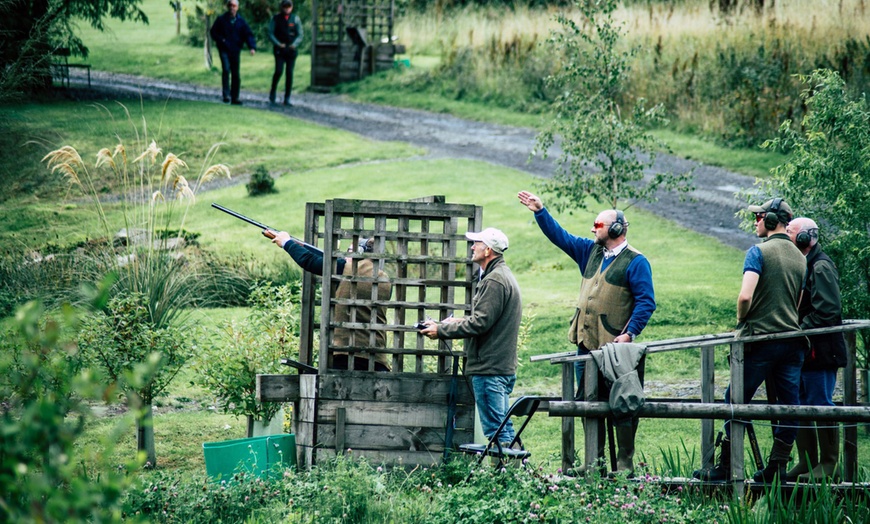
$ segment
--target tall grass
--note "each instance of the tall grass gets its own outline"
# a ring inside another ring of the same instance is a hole
[[[701,132],[733,145],[754,146],[776,133],[783,119],[800,119],[803,113],[795,74],[806,74],[819,67],[835,69],[845,78],[850,88],[860,92],[870,87],[870,21],[865,0],[776,2],[759,10],[742,8],[725,15],[711,9],[708,1],[690,0],[685,2],[637,3],[622,7],[614,16],[626,33],[625,46],[643,49],[634,62],[626,105],[636,98],[665,103],[681,132]],[[555,64],[564,60],[544,44],[551,32],[559,29],[554,17],[556,10],[467,8],[447,14],[434,8],[424,12],[407,14],[398,25],[399,38],[415,51],[438,52],[441,57],[440,67],[431,72],[418,74],[418,84],[429,84],[458,99],[490,100],[520,111],[540,112],[554,96],[543,89],[541,79],[555,70]],[[580,20],[575,10],[565,9],[567,17]]]

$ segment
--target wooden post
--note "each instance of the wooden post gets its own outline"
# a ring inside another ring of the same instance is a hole
[[[587,471],[597,466],[599,458],[598,453],[599,448],[604,445],[599,440],[599,429],[605,421],[601,418],[587,417],[584,420],[585,452],[584,461],[587,467]],[[597,400],[599,387],[598,382],[598,367],[594,360],[590,358],[586,361],[584,377],[585,400]]]
[[[567,473],[570,469],[575,467],[575,417],[563,417],[561,422],[562,436],[562,472]],[[574,400],[575,389],[574,380],[574,366],[571,362],[562,364],[562,396],[563,400]]]
[[[701,401],[704,403],[714,403],[715,386],[714,382],[715,376],[714,370],[715,362],[715,346],[702,346],[701,351]],[[713,467],[715,449],[714,448],[714,420],[704,418],[701,422],[701,469],[707,469]]]
[[[856,372],[856,334],[853,330],[844,333],[847,349],[847,365],[843,373],[844,400],[843,404],[847,406],[858,406]],[[857,469],[857,450],[858,428],[853,424],[849,424],[844,427],[843,450],[843,481],[848,482],[854,482]]]
[[[744,450],[744,436],[745,428],[742,422],[731,420],[730,425],[731,467],[731,480],[734,496],[742,499],[745,493]],[[744,344],[739,342],[730,344],[730,400],[732,404],[741,404],[745,403],[744,388]]]

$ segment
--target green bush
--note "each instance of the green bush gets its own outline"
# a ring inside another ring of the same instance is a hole
[[[93,414],[89,405],[95,402],[112,401],[115,384],[105,380],[97,371],[83,366],[77,355],[77,347],[71,341],[75,330],[76,312],[65,306],[57,318],[45,316],[39,303],[31,302],[17,311],[16,329],[0,336],[0,467],[0,522],[121,522],[120,501],[128,482],[124,468],[108,463],[117,433],[130,425],[127,418],[120,419],[116,430],[95,449],[82,449],[77,444]],[[130,472],[139,466],[132,462],[125,466]]]
[[[250,298],[251,314],[242,322],[233,321],[222,324],[215,339],[201,351],[195,363],[197,382],[217,397],[220,408],[227,413],[247,416],[253,419],[270,420],[282,406],[278,403],[261,403],[256,396],[256,374],[276,374],[284,372],[280,362],[283,357],[296,358],[298,354],[298,305],[300,298],[300,288],[297,284],[274,287],[268,284],[258,285],[252,290]]]
[[[257,196],[275,193],[278,191],[274,188],[274,179],[269,173],[265,166],[259,164],[251,175],[250,181],[246,185],[247,191],[249,196]]]

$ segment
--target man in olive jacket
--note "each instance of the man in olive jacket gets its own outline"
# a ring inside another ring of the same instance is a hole
[[[522,316],[522,307],[519,285],[504,260],[503,253],[508,247],[508,239],[499,229],[488,228],[478,233],[467,233],[466,237],[472,241],[472,261],[478,264],[482,272],[480,280],[473,298],[471,315],[461,318],[450,317],[438,323],[429,320],[421,333],[432,339],[449,339],[470,338],[467,348],[466,374],[471,376],[473,389],[484,435],[489,439],[494,435],[510,407],[509,398],[516,381],[517,355],[517,342]],[[514,439],[515,433],[512,423],[508,422],[497,439],[506,446]]]

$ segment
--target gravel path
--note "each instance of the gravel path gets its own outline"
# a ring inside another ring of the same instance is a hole
[[[362,134],[371,139],[390,141],[403,141],[428,149],[427,158],[453,158],[477,160],[512,168],[542,177],[550,177],[555,169],[553,160],[527,159],[536,135],[532,129],[481,123],[446,115],[414,110],[350,102],[335,95],[312,93],[293,94],[293,107],[271,106],[263,96],[243,92],[241,98],[246,107],[276,112],[322,125]],[[744,250],[757,242],[755,236],[739,229],[739,222],[733,214],[743,206],[734,196],[735,191],[753,187],[754,178],[662,153],[651,171],[680,173],[695,169],[695,190],[689,194],[690,201],[680,202],[675,195],[661,194],[658,202],[636,204],[641,207],[684,226],[715,238],[725,244]],[[147,98],[192,100],[220,103],[220,90],[129,75],[91,72],[92,89],[86,92],[76,87],[74,97],[115,96],[121,93],[141,95]],[[74,77],[72,81],[81,87],[82,77]]]

